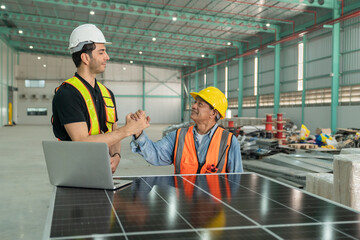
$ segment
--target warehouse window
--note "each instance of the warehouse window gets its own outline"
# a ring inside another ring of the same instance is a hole
[[[225,70],[225,97],[228,98],[228,68],[226,65]]]
[[[331,104],[331,88],[326,88],[322,89],[315,89],[307,90],[306,95],[305,104],[308,106],[314,105],[327,106]],[[353,105],[360,104],[360,85],[355,85],[351,86],[346,86],[340,87],[339,92],[339,104],[344,106],[347,105]],[[287,107],[297,107],[302,105],[302,92],[298,91],[294,92],[288,92],[280,94],[280,106]],[[272,107],[274,104],[274,94],[267,94],[265,95],[261,95],[259,99],[259,107]],[[256,108],[256,96],[248,96],[243,98],[243,108]],[[229,104],[229,108],[238,108],[238,98],[232,98],[228,100]]]
[[[25,87],[28,88],[44,88],[45,86],[45,80],[25,80]]]
[[[280,106],[301,106],[302,104],[302,93],[297,91],[298,92],[293,92],[281,93],[280,96]]]
[[[238,108],[238,98],[228,98],[228,108]]]
[[[274,95],[272,94],[269,94],[265,95],[261,95],[259,101],[259,106],[264,107],[274,106]]]
[[[27,108],[27,115],[30,116],[46,116],[47,114],[47,108]]]
[[[302,91],[303,89],[303,74],[304,54],[303,49],[304,51],[304,47],[303,43],[299,43],[298,46],[298,85],[297,89],[298,91]]]
[[[255,57],[254,60],[254,96],[257,96],[258,92],[257,94],[258,82],[258,57]]]
[[[343,103],[350,103],[348,104],[355,103],[359,103],[360,101],[360,85],[356,85],[352,86],[345,86],[340,88],[339,93],[339,104],[340,102],[343,106]]]
[[[243,100],[243,107],[246,108],[251,108],[256,107],[256,97],[254,96],[247,96],[249,97],[244,97]]]
[[[323,89],[319,89],[311,90],[307,90],[306,94],[306,98],[305,103],[308,105],[329,105],[331,102],[331,90],[330,88],[327,88]]]

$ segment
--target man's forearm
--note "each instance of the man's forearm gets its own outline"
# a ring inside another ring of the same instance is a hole
[[[128,114],[126,118],[126,125],[119,128],[115,128],[112,132],[104,134],[90,135],[88,133],[88,128],[86,122],[79,122],[67,124],[64,125],[66,130],[73,141],[94,142],[105,142],[110,147],[125,138],[141,131],[149,126],[144,117],[138,121],[130,119],[130,114]]]
[[[124,125],[123,127],[118,128],[115,130],[109,133],[94,135],[88,135],[81,137],[79,137],[74,139],[72,138],[73,141],[93,142],[105,142],[108,146],[110,148],[114,145],[119,144],[120,147],[120,141],[125,138],[132,135],[130,131],[129,133]]]
[[[110,146],[109,145],[109,150],[110,156],[112,156],[117,153],[119,153],[120,156],[121,146],[121,142],[119,141],[114,144]],[[113,127],[113,131],[117,130],[118,128],[117,123],[114,123]]]

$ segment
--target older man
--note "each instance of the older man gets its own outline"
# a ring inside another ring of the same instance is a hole
[[[189,94],[196,100],[192,105],[191,118],[195,123],[195,125],[187,128],[181,128],[170,133],[160,140],[156,142],[151,141],[143,131],[135,135],[131,145],[132,151],[138,153],[144,157],[146,161],[153,165],[160,166],[174,164],[175,170],[175,174],[222,173],[235,172],[242,172],[243,170],[239,143],[234,135],[218,126],[217,121],[225,117],[225,113],[228,105],[225,95],[218,89],[214,87],[209,87],[197,93],[193,92]],[[144,112],[140,110],[131,117],[139,121],[143,121]],[[151,120],[147,117],[147,121]]]

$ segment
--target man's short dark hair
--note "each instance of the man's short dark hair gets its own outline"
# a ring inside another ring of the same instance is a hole
[[[84,53],[88,54],[91,58],[92,56],[92,51],[95,50],[96,46],[95,43],[88,43],[90,44],[85,44],[81,50],[72,54],[72,58],[74,63],[77,68],[81,65],[82,60],[81,59],[81,54]]]

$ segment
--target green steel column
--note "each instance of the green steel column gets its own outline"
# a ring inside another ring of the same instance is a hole
[[[142,95],[142,108],[145,112],[145,94],[146,96],[145,89],[145,67],[143,64],[142,68],[143,72],[142,70],[142,76],[143,80],[142,78],[143,81],[142,86],[142,91],[143,89],[142,93],[143,97]]]
[[[9,77],[10,79],[9,74],[10,70],[9,69],[9,53],[10,49],[8,45],[7,47],[7,63],[6,61],[7,67],[7,71],[6,75],[7,81],[6,79],[7,84],[6,85],[7,94],[7,98],[6,115],[6,122],[8,122],[9,114]]]
[[[1,40],[0,43],[0,89],[1,87],[0,92],[0,127],[4,126],[3,125],[3,44]]]
[[[260,95],[259,91],[260,87],[259,89],[260,69],[260,54],[261,53],[257,52],[257,62],[258,66],[257,71],[257,87],[256,104],[256,118],[258,118],[259,114],[258,115],[259,107],[259,101]]]
[[[305,113],[306,95],[306,88],[307,64],[307,56],[306,52],[307,46],[307,37],[305,34],[303,37],[303,82],[302,99],[302,119],[301,121],[303,125],[305,121]]]
[[[195,77],[195,92],[199,92],[199,72],[196,72]]]
[[[340,71],[339,67],[340,63],[340,23],[335,23],[333,26],[332,39],[333,37],[332,56],[333,56],[332,61],[332,85],[331,108],[331,129],[334,134],[336,132],[337,124],[337,115],[338,99],[339,91]],[[334,0],[334,4],[333,17],[335,19],[340,17],[340,11],[339,2]]]
[[[274,113],[275,115],[278,113],[280,104],[280,44],[277,44],[275,47],[275,58],[274,73],[275,71],[274,80]],[[278,27],[276,30],[276,41],[280,40],[280,30]]]
[[[243,65],[244,61],[243,57],[240,57],[238,61],[238,117],[242,117],[242,113],[243,97]],[[242,47],[240,47],[239,50],[239,54],[242,54],[243,52]]]
[[[216,64],[214,67],[214,74],[213,72],[214,76],[214,80],[213,85],[215,87],[217,87],[218,73],[218,67]],[[217,61],[215,60],[217,59],[214,59],[214,63],[215,65]]]
[[[184,85],[184,78],[182,73],[181,80],[181,122],[185,121],[184,120],[184,88],[183,83]]]

